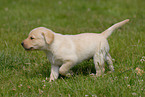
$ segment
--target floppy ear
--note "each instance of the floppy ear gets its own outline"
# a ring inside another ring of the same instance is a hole
[[[48,30],[49,31],[42,32],[42,36],[43,35],[45,40],[47,44],[51,44],[52,43],[54,39],[54,35],[53,32],[52,32]]]

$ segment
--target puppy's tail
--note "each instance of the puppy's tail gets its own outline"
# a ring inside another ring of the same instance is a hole
[[[114,30],[120,27],[125,24],[130,20],[128,19],[125,20],[115,24],[103,32],[101,34],[106,38],[107,38],[111,35]]]

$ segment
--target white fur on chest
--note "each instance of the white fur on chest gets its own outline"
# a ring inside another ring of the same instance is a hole
[[[54,65],[61,66],[63,62],[61,61],[63,60],[59,59],[56,57],[50,52],[45,51],[47,57],[51,64]]]

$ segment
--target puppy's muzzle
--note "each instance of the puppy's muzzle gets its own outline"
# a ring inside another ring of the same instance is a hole
[[[24,42],[21,43],[21,44],[25,50],[32,50],[33,47],[27,48],[24,47]]]

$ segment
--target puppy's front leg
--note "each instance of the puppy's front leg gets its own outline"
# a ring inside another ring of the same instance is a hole
[[[70,68],[74,66],[74,62],[72,61],[68,61],[66,62],[60,67],[59,72],[61,75],[66,76],[66,75],[70,69]]]
[[[51,71],[50,78],[49,82],[53,81],[58,78],[59,74],[59,66],[55,65],[51,65]]]

